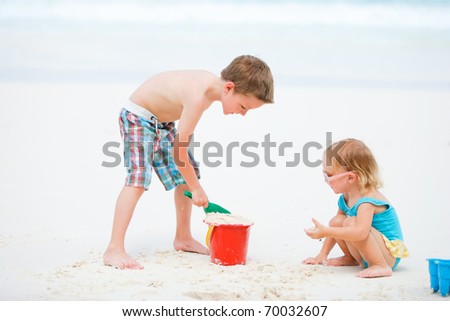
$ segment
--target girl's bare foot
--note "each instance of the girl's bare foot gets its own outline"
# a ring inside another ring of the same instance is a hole
[[[174,244],[174,246],[175,250],[180,251],[190,252],[197,253],[205,255],[209,255],[210,253],[209,249],[204,246],[199,242],[194,239],[183,240],[179,240],[175,239]]]
[[[343,256],[335,258],[328,259],[328,260],[324,262],[324,265],[331,266],[357,266],[360,264],[359,263],[356,259],[351,256]]]
[[[141,269],[145,268],[123,251],[113,250],[107,249],[104,254],[103,256],[103,260],[105,265],[110,266],[121,269]]]
[[[387,277],[391,276],[392,274],[392,269],[388,266],[370,266],[357,274],[358,277],[366,278]]]

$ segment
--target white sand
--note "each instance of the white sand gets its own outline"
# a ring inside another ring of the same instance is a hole
[[[241,225],[250,226],[254,224],[254,221],[242,216],[232,214],[214,213],[209,213],[211,214],[206,214],[204,221],[206,224],[215,226],[224,225]]]
[[[239,139],[261,141],[268,132],[274,141],[293,141],[298,151],[309,139],[325,143],[325,131],[331,131],[335,140],[350,136],[362,139],[372,148],[380,164],[386,187],[383,191],[397,208],[411,257],[404,259],[392,277],[370,280],[355,277],[358,267],[305,266],[299,263],[305,258],[317,254],[321,243],[308,238],[302,229],[311,226],[311,216],[324,223],[336,212],[337,196],[322,182],[321,168],[309,168],[302,164],[294,168],[285,167],[283,158],[272,157],[281,164],[275,169],[264,165],[249,169],[238,167],[239,155],[235,154],[234,167],[202,168],[202,181],[210,200],[255,221],[251,229],[247,266],[224,267],[211,264],[207,256],[178,252],[172,249],[175,221],[172,193],[166,193],[157,179],[138,205],[127,235],[127,250],[143,264],[146,269],[139,271],[122,271],[103,266],[101,256],[109,240],[114,204],[124,176],[124,168],[102,168],[102,161],[112,161],[101,152],[106,141],[120,141],[116,115],[121,103],[137,84],[4,84],[0,85],[2,113],[0,120],[2,155],[0,171],[0,216],[0,300],[422,300],[449,301],[429,289],[426,257],[449,257],[449,220],[447,200],[450,183],[450,130],[447,123],[450,118],[450,93],[446,91],[381,90],[286,87],[277,87],[277,104],[254,112],[246,117],[223,117],[219,105],[213,105],[198,127],[196,140],[228,142]],[[207,227],[202,209],[194,208],[191,231],[198,240],[204,241]],[[321,157],[319,152],[309,158]]]
[[[168,250],[137,256],[146,269],[137,271],[122,271],[102,266],[99,259],[101,252],[92,252],[68,265],[59,266],[49,273],[29,273],[27,279],[37,285],[46,286],[45,290],[28,299],[43,300],[172,300],[276,300],[390,300],[444,300],[438,295],[430,295],[430,290],[424,285],[428,282],[425,277],[420,277],[411,285],[412,271],[399,271],[394,277],[375,280],[364,280],[354,277],[357,268],[335,268],[320,266],[308,266],[292,263],[287,260],[250,260],[246,266],[240,265],[225,267],[210,263],[208,257],[182,252]]]

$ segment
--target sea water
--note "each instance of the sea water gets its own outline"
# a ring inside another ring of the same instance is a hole
[[[343,86],[397,88],[450,88],[450,0],[414,1],[335,1],[331,0],[251,1],[247,0],[231,1],[196,0],[192,1],[134,0],[123,1],[113,0],[40,0],[36,1],[16,0],[1,0],[0,5],[0,81],[140,81],[157,72],[176,69],[207,69],[218,74],[236,55],[252,54],[260,57],[269,63],[278,84],[290,84],[306,86]]]

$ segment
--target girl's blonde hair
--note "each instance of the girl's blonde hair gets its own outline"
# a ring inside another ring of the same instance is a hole
[[[349,171],[355,172],[358,177],[358,181],[361,192],[367,192],[368,190],[382,187],[382,182],[380,178],[378,165],[370,149],[360,140],[349,138],[337,142],[327,148],[325,152],[325,161],[327,166],[331,166],[335,171],[342,167]]]

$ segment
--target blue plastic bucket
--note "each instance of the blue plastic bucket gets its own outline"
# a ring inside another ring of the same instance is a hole
[[[450,260],[444,259],[432,258],[427,259],[429,265],[430,285],[434,292],[440,291],[441,295],[444,296],[448,295],[450,288]]]
[[[439,285],[439,290],[442,296],[446,296],[449,294],[450,286],[450,260],[437,260],[438,271]]]

